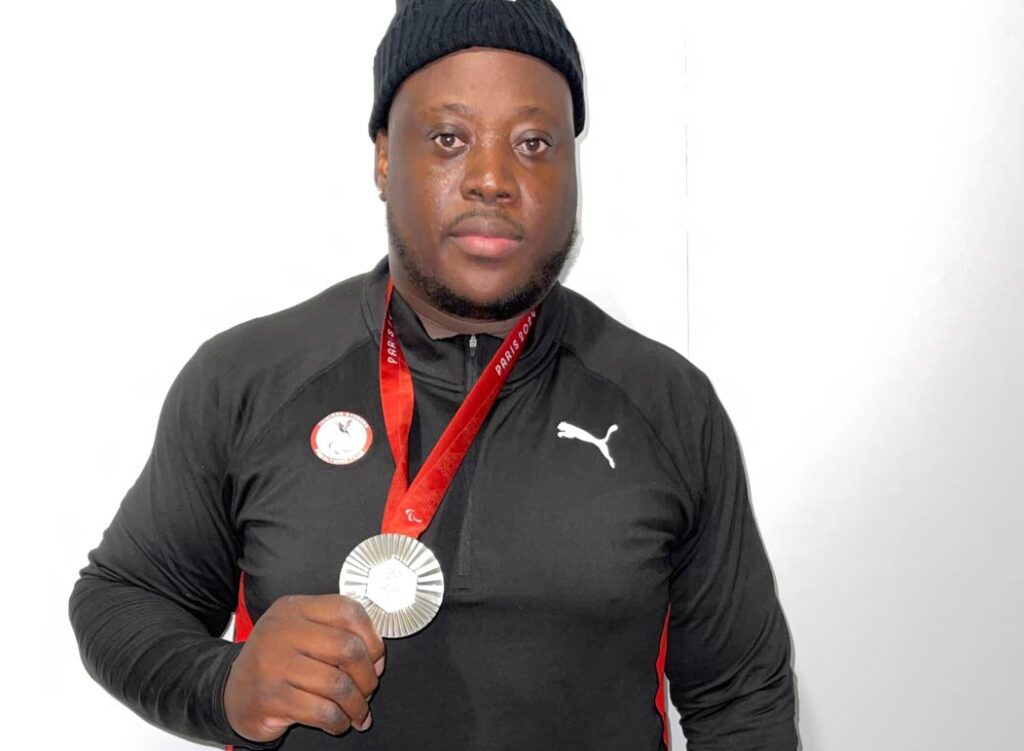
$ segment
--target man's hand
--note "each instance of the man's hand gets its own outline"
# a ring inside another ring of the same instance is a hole
[[[260,618],[232,666],[225,688],[224,703],[227,719],[236,733],[249,740],[265,742],[278,738],[292,725],[297,723],[319,728],[333,735],[344,733],[350,726],[362,731],[370,727],[371,717],[368,700],[376,689],[384,664],[384,645],[360,603],[340,595],[290,596],[279,598]]]

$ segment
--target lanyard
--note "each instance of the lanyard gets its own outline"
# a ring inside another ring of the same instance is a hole
[[[414,408],[414,393],[411,373],[394,330],[390,312],[393,284],[389,278],[387,289],[380,352],[380,388],[385,427],[396,466],[387,497],[381,528],[382,533],[397,533],[418,538],[430,523],[470,446],[523,350],[536,317],[535,310],[524,314],[509,333],[444,431],[411,484],[408,479],[408,439]]]

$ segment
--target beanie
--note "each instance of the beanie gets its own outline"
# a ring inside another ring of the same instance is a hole
[[[575,42],[556,7],[550,0],[397,0],[396,12],[377,50],[374,60],[374,85],[375,97],[369,125],[370,139],[375,139],[377,130],[385,127],[393,98],[402,82],[415,71],[448,54],[470,47],[490,47],[518,52],[538,58],[558,70],[567,79],[573,103],[575,135],[582,133],[585,121],[582,63]]]

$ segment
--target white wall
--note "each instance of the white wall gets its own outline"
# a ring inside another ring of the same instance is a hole
[[[803,745],[808,751],[1022,749],[1018,720],[1024,700],[1024,553],[1024,495],[1017,477],[1024,446],[1024,3],[984,1],[690,2],[687,19],[689,121],[690,357],[710,374],[733,418],[744,446],[755,506],[794,637]]]
[[[690,355],[715,381],[743,439],[758,517],[795,639],[805,749],[1012,749],[1010,712],[1022,704],[1022,555],[1014,537],[1024,518],[1012,473],[1024,445],[1021,387],[1024,220],[1024,13],[1017,1],[651,2],[630,5],[563,0],[559,3],[585,54],[592,120],[582,147],[584,250],[568,281],[627,322]],[[2,455],[6,469],[3,640],[17,695],[4,701],[8,742],[74,734],[79,748],[184,749],[189,745],[149,727],[104,694],[82,671],[65,612],[70,585],[148,453],[160,403],[173,376],[201,340],[238,321],[284,307],[372,264],[385,250],[382,209],[372,186],[371,144],[364,130],[371,96],[370,59],[391,12],[388,3],[95,2],[35,1],[0,5],[0,245],[3,261]]]

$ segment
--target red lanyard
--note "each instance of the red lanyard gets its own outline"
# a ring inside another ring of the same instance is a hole
[[[408,438],[413,415],[414,397],[412,377],[395,332],[390,313],[393,283],[388,279],[380,352],[380,384],[385,427],[396,466],[389,490],[381,527],[382,533],[398,533],[418,538],[429,525],[464,457],[523,350],[536,317],[535,310],[524,314],[503,342],[450,422],[410,485],[408,478]]]

